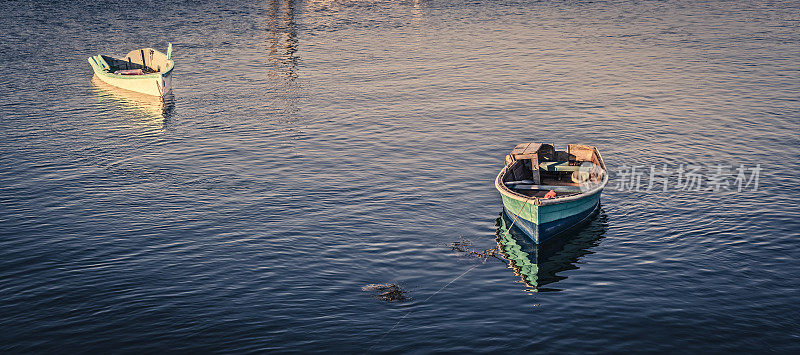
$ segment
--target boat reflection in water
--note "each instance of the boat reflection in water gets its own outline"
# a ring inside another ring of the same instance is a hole
[[[270,0],[265,3],[265,32],[264,36],[266,48],[266,57],[265,66],[266,80],[264,89],[266,105],[273,112],[278,112],[282,113],[276,116],[280,122],[289,123],[294,122],[299,119],[298,111],[298,98],[300,94],[300,86],[298,70],[298,64],[300,60],[298,53],[298,44],[297,23],[295,19],[297,2],[293,0]]]
[[[174,110],[174,96],[170,90],[163,98],[139,93],[114,87],[104,82],[95,76],[92,78],[93,90],[97,97],[99,103],[104,104],[111,103],[124,111],[132,114],[136,119],[136,126],[144,125],[159,130],[163,130],[165,122],[172,114]]]
[[[607,217],[600,207],[597,217],[590,220],[583,228],[540,245],[533,243],[522,231],[512,224],[513,220],[508,217],[505,212],[501,212],[500,216],[496,221],[496,242],[501,255],[509,261],[509,266],[527,287],[529,292],[561,291],[558,289],[542,287],[544,286],[568,278],[557,274],[564,271],[578,269],[577,262],[581,257],[593,253],[589,250],[598,244],[603,237],[607,226]]]
[[[298,58],[296,55],[298,49],[297,26],[295,19],[295,3],[291,0],[271,0],[267,2],[267,40],[268,52],[267,56],[268,62],[268,76],[283,80],[287,84],[298,78],[297,70]]]

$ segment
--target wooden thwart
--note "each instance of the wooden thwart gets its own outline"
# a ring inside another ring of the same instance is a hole
[[[523,184],[517,184],[505,183],[509,188],[517,190],[537,190],[561,192],[582,192],[579,186],[569,186],[547,185]]]

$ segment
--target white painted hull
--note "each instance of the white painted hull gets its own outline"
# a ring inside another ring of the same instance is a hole
[[[99,79],[108,84],[116,87],[144,94],[156,96],[162,96],[171,89],[171,79],[170,75],[164,76],[159,73],[157,77],[139,78],[116,78],[95,70],[95,74]]]

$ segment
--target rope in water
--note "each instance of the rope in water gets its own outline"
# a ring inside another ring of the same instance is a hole
[[[482,264],[477,264],[475,265],[453,279],[443,286],[420,303],[421,304],[426,302],[457,280],[476,268]],[[402,317],[385,333],[368,349],[368,351],[378,344],[390,333],[400,324],[400,322],[413,312],[413,310],[410,310]],[[513,216],[513,220],[511,225],[506,230],[510,230],[515,224],[523,209],[527,205],[531,198],[526,198],[519,210]]]

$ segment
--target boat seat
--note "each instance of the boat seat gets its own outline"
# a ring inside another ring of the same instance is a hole
[[[517,184],[512,186],[508,186],[509,183],[506,183],[509,188],[517,190],[538,190],[549,191],[551,190],[557,192],[578,193],[583,192],[579,186],[569,186],[547,185],[521,184]]]
[[[546,171],[553,171],[568,172],[579,171],[581,167],[580,165],[569,165],[569,161],[555,161],[551,162],[542,162],[538,165],[540,169]]]
[[[506,185],[510,185],[527,184],[531,185],[537,183],[532,180],[520,180],[518,181],[511,181],[505,182]]]

